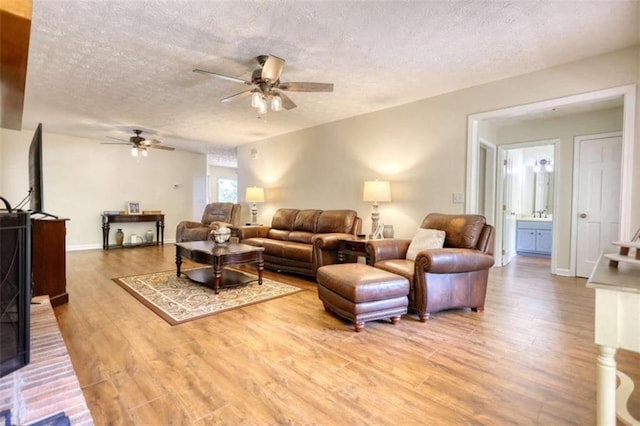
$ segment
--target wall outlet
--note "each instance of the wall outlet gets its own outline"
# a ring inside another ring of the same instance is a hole
[[[453,192],[453,197],[452,195],[453,203],[456,204],[463,204],[465,200],[464,199],[464,192]]]

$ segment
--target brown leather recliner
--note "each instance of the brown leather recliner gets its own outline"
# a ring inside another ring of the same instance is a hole
[[[450,215],[434,213],[425,216],[420,228],[441,230],[446,232],[443,248],[423,250],[416,257],[415,261],[405,259],[411,240],[372,240],[368,242],[367,249],[371,264],[376,267],[406,277],[410,281],[409,309],[418,313],[421,321],[426,321],[432,313],[448,309],[468,307],[475,311],[483,311],[484,307],[489,269],[494,265],[494,227],[487,224],[484,215]]]
[[[211,230],[222,225],[229,227],[239,225],[242,205],[228,202],[224,203],[217,202],[206,205],[201,222],[187,221],[183,221],[178,224],[176,230],[176,242],[191,241],[203,241],[208,240]]]

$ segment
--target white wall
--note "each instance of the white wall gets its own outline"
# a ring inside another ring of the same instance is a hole
[[[43,123],[43,177],[44,211],[70,219],[67,223],[67,248],[102,248],[101,215],[104,210],[125,210],[127,201],[139,201],[142,210],[161,210],[165,215],[165,242],[174,240],[176,224],[183,219],[200,219],[206,200],[206,155],[177,150],[173,151],[151,150],[147,158],[133,158],[128,147],[100,144],[100,141],[46,133],[46,123]],[[15,204],[28,193],[28,149],[33,133],[29,130],[17,131],[1,129],[1,150],[0,194]],[[132,233],[143,235],[146,229],[155,229],[155,223],[128,224],[116,224],[128,236]],[[113,244],[116,225],[112,225],[110,239]]]
[[[363,181],[374,178],[389,179],[392,184],[392,202],[380,205],[381,222],[393,224],[398,237],[411,237],[425,215],[430,212],[464,213],[464,204],[452,204],[452,192],[465,191],[467,129],[467,115],[639,82],[640,48],[636,47],[553,68],[470,88],[405,105],[344,120],[238,147],[239,181],[240,192],[249,184],[265,186],[265,204],[259,207],[259,222],[269,223],[274,210],[280,207],[354,208],[366,219],[364,229],[369,231],[371,206],[361,201]],[[636,180],[640,175],[639,117],[636,122],[634,155]],[[634,189],[633,211],[640,211],[640,191]],[[256,160],[251,159],[250,152],[254,148],[260,153]],[[632,227],[640,227],[640,217],[635,216]],[[640,96],[636,112],[640,118]]]

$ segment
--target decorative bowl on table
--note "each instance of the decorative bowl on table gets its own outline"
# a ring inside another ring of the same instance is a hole
[[[228,242],[231,236],[231,231],[229,228],[225,227],[221,227],[211,231],[211,235],[213,240],[218,244],[224,244]]]

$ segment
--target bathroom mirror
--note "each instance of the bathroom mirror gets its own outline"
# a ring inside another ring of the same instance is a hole
[[[553,172],[544,171],[534,172],[532,171],[534,175],[533,182],[534,187],[533,190],[533,199],[534,213],[541,212],[542,211],[548,215],[553,214],[553,189],[554,185],[553,182],[554,176]]]

